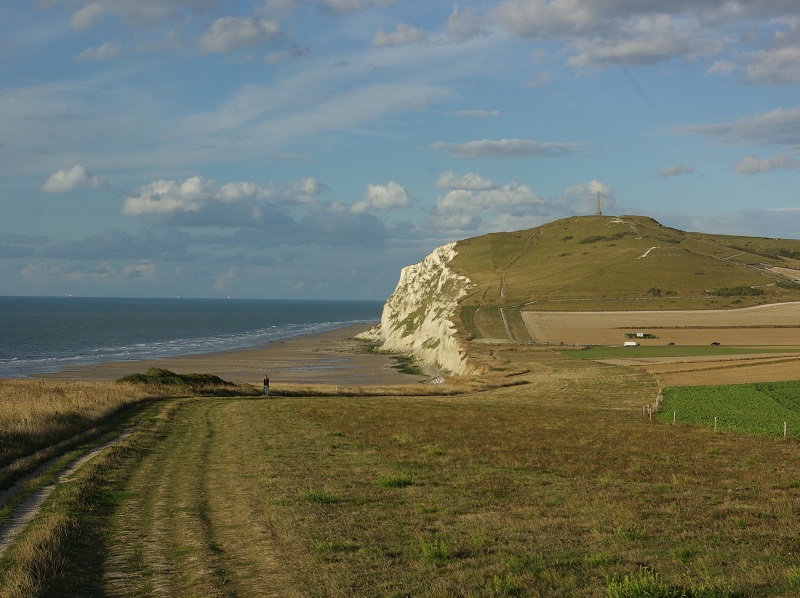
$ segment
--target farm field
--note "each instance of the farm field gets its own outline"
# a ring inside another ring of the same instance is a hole
[[[705,426],[713,426],[716,418],[717,430],[732,430],[777,437],[783,437],[785,423],[787,436],[800,440],[800,381],[788,382],[758,383],[752,384],[693,386],[670,388],[666,391],[661,411],[654,416],[660,421]]]
[[[650,311],[580,312],[522,311],[521,316],[533,340],[539,343],[582,345],[623,345],[625,334],[650,333],[659,338],[653,339],[634,339],[643,346],[662,346],[671,342],[681,346],[708,345],[715,341],[725,346],[797,346],[800,342],[800,301],[737,309],[721,310]]]
[[[559,352],[500,346],[491,350],[515,385],[474,390],[453,396],[281,396],[281,385],[275,385],[276,397],[186,397],[145,403],[132,434],[91,461],[49,499],[46,509],[19,541],[0,557],[0,595],[209,596],[603,596],[640,582],[696,596],[794,596],[800,589],[800,442],[665,423],[641,418],[641,405],[653,401],[658,388],[652,376],[638,369],[569,358]]]

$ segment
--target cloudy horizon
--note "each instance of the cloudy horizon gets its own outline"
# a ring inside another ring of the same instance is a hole
[[[0,95],[0,198],[5,216],[0,231],[0,278],[4,295],[167,296],[282,298],[384,299],[393,290],[403,266],[417,262],[440,244],[491,232],[525,229],[564,217],[594,213],[596,192],[601,192],[603,213],[646,215],[674,228],[723,234],[800,238],[800,206],[796,181],[800,168],[800,21],[790,0],[645,3],[628,0],[504,0],[420,3],[401,0],[274,0],[224,3],[217,0],[43,0],[37,3],[4,3]]]

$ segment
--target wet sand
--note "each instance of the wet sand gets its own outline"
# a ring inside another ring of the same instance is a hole
[[[109,362],[93,365],[73,367],[57,373],[43,374],[41,378],[71,380],[112,381],[132,373],[143,372],[152,367],[164,368],[180,374],[192,373],[213,374],[234,383],[261,385],[265,374],[269,375],[272,386],[282,383],[317,384],[368,385],[405,384],[419,382],[424,377],[402,374],[392,367],[393,361],[387,356],[363,353],[363,343],[354,339],[355,335],[368,329],[368,325],[354,325],[343,328],[272,342],[256,348],[138,361]]]

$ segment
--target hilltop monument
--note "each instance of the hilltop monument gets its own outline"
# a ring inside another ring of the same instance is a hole
[[[601,216],[600,199],[600,194],[599,189],[596,194],[596,211],[595,216]]]

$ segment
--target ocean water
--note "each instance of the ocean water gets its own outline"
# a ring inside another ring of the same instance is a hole
[[[85,298],[74,297],[0,297],[0,378],[27,377],[35,374],[56,372],[68,366],[206,353],[259,346],[271,341],[329,330],[357,323],[373,323],[379,321],[383,304],[376,301],[321,301],[198,299]]]

